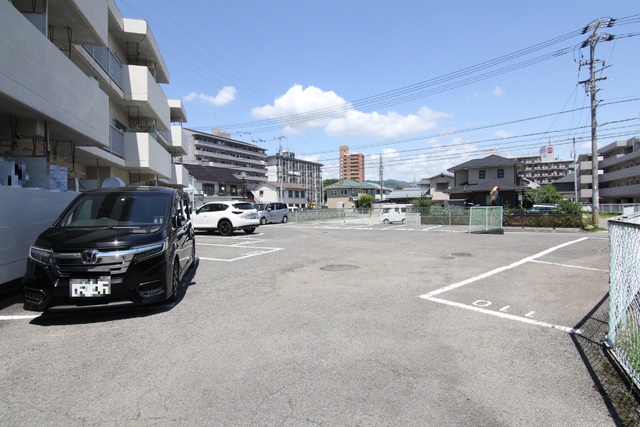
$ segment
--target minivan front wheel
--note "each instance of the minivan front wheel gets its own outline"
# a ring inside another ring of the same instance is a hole
[[[224,236],[228,236],[232,235],[233,231],[233,227],[230,221],[226,220],[222,220],[218,225],[218,229],[221,235]]]
[[[171,291],[172,293],[168,300],[171,304],[172,303],[177,301],[180,281],[180,268],[179,261],[175,260],[173,264],[172,274],[171,281]]]
[[[286,223],[288,222],[288,218],[287,216],[283,216],[282,221],[282,223]]]

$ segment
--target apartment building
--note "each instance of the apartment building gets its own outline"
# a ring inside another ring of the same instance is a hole
[[[530,156],[516,157],[515,159],[522,163],[523,167],[520,176],[533,183],[540,185],[547,185],[574,172],[574,160],[570,159],[564,160],[559,160],[554,157],[554,146],[545,146],[540,148],[540,154],[536,156]]]
[[[592,202],[593,191],[592,166],[592,155],[587,153],[578,155],[575,170],[575,181],[577,198],[577,202],[584,203],[588,203]]]
[[[599,169],[603,172],[599,177],[599,192],[600,198],[603,203],[611,203],[615,204],[624,203],[640,203],[640,137],[634,137],[627,140],[617,141],[610,144],[598,150],[601,157],[599,161]]]
[[[294,184],[300,186],[304,191],[305,196],[304,200],[295,202],[295,205],[299,207],[319,207],[322,203],[322,164],[296,158],[295,153],[291,152],[281,152],[267,158],[267,181],[276,188],[280,187],[281,182],[285,188],[289,184]],[[289,193],[287,189],[283,189],[283,194],[280,199],[268,201],[282,201]]]
[[[202,132],[184,127],[183,131],[187,140],[187,153],[178,160],[187,165],[198,165],[223,169],[227,170],[246,186],[246,191],[250,191],[259,184],[266,181],[266,149],[253,144],[231,138],[231,134],[221,129],[212,129],[211,133]],[[213,188],[206,192],[213,194],[217,194],[222,190],[218,188]]]
[[[359,182],[365,182],[365,163],[364,154],[360,153],[349,153],[349,149],[348,146],[340,146],[340,155],[339,159],[340,169],[340,179],[351,180]]]
[[[29,245],[45,227],[49,225],[79,191],[109,185],[159,185],[186,187],[189,181],[187,171],[172,159],[186,153],[187,145],[181,126],[187,119],[180,100],[167,99],[161,86],[169,82],[169,72],[147,22],[123,17],[113,0],[66,0],[46,1],[12,0],[0,2],[0,92],[0,199],[12,201],[0,206],[0,215],[3,219],[4,233],[0,243],[0,284],[19,279],[24,272]]]
[[[185,169],[172,161],[173,157],[185,153],[187,146],[179,125],[187,119],[180,100],[167,100],[161,85],[169,83],[169,73],[147,21],[123,18],[113,0],[34,2],[28,0],[0,1],[0,55],[11,60],[0,61],[0,141],[2,163],[25,171],[11,180],[11,185],[61,190],[80,190],[100,187],[107,178],[128,184],[186,186],[189,180]]]

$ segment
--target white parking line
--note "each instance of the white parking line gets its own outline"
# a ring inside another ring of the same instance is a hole
[[[26,320],[24,319],[30,320],[38,317],[41,315],[14,315],[12,316],[0,316],[0,321],[7,320]]]
[[[427,299],[431,298],[431,297],[466,285],[502,272],[519,266],[523,264],[534,260],[550,253],[554,251],[570,245],[576,243],[586,240],[589,237],[585,237],[561,244],[515,262],[509,265],[497,268],[488,272],[482,274],[465,280],[460,282],[449,285],[420,296],[420,298]]]
[[[578,329],[539,321],[524,317],[517,316],[498,311],[490,310],[475,306],[469,305],[432,297],[429,300],[439,303],[469,310],[498,317],[530,324],[559,330],[573,334],[579,334],[582,332]]]
[[[581,269],[595,271],[605,272],[609,272],[609,270],[587,267],[573,265],[565,264],[555,263],[544,261],[536,260],[532,260],[531,262],[543,264],[559,266],[563,267]]]
[[[461,308],[529,324],[546,327],[559,330],[573,334],[579,334],[580,330],[573,328],[534,320],[528,317],[533,315],[533,312],[529,312],[525,317],[517,316],[505,313],[503,310],[497,311],[485,309],[481,307],[464,304],[437,298],[436,296],[480,280],[522,265],[528,262],[543,262],[536,259],[562,248],[585,240],[589,237],[582,238],[567,242],[553,247],[505,266],[497,268],[479,275],[438,289],[426,294],[419,296],[420,298],[451,306]],[[567,267],[580,268],[576,266],[569,266]],[[599,269],[590,269],[594,271]]]

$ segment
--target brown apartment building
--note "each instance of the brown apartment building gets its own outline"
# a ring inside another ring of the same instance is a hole
[[[364,182],[365,178],[365,169],[364,154],[360,153],[349,153],[349,149],[348,146],[340,146],[340,179],[346,179],[360,182]]]

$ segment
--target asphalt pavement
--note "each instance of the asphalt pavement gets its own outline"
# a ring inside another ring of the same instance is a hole
[[[5,298],[0,306],[0,380],[4,386],[0,407],[4,425],[99,425],[334,426],[446,426],[622,426],[620,412],[601,389],[601,382],[585,349],[593,341],[599,350],[601,329],[594,332],[589,328],[608,291],[608,232],[506,232],[502,234],[469,234],[464,227],[367,223],[360,221],[294,223],[262,226],[252,235],[237,233],[230,237],[197,233],[199,262],[184,282],[178,304],[125,310],[49,315],[22,311],[20,295]]]

